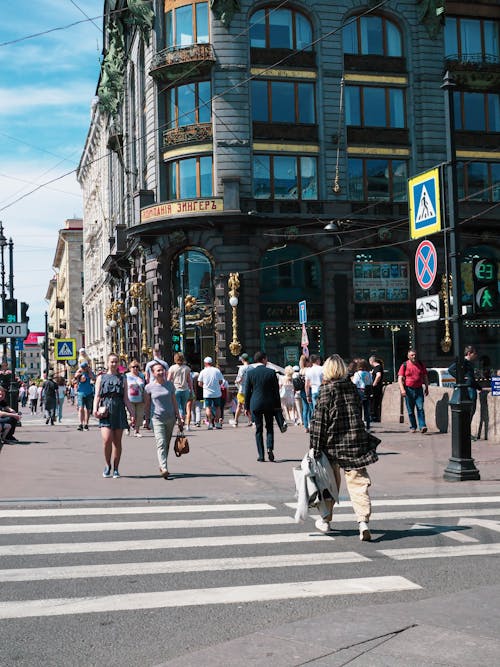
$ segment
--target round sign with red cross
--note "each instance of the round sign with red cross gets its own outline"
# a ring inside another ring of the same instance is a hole
[[[415,257],[415,272],[417,281],[421,288],[425,290],[429,289],[432,285],[436,277],[437,271],[437,253],[435,247],[432,242],[425,240],[418,245]]]

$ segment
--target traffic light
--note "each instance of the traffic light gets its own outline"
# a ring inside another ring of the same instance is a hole
[[[9,323],[13,323],[17,322],[17,299],[12,299],[8,298],[10,299],[5,299],[4,304],[4,309],[3,318],[5,322]]]
[[[180,350],[180,334],[178,333],[173,333],[172,336],[172,351],[175,352],[179,352]]]
[[[475,259],[473,263],[473,282],[474,288],[473,309],[475,313],[485,313],[495,311],[498,305],[498,265],[496,260],[483,258],[484,259]]]
[[[30,318],[27,314],[27,312],[29,308],[29,304],[25,302],[21,302],[20,307],[20,321],[28,323]],[[28,328],[28,332],[29,334],[29,330]]]

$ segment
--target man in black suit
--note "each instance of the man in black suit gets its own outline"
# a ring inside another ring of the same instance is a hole
[[[280,408],[280,401],[278,380],[275,372],[271,369],[266,368],[267,356],[263,351],[257,351],[254,356],[255,366],[249,369],[246,376],[245,409],[246,413],[250,418],[250,412],[255,426],[255,435],[258,453],[258,462],[264,461],[263,421],[265,419],[266,431],[266,442],[269,461],[274,461],[274,440],[273,423],[275,411]]]

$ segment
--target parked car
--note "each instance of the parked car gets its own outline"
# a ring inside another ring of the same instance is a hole
[[[428,368],[427,371],[428,371],[429,385],[450,388],[454,388],[455,384],[455,378],[448,372],[447,368]]]

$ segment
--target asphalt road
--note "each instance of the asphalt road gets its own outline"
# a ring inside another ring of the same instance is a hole
[[[154,665],[255,632],[272,632],[274,627],[309,617],[330,618],[347,610],[372,604],[407,603],[498,582],[500,511],[500,496],[469,498],[442,498],[438,503],[413,499],[378,501],[372,521],[373,542],[360,542],[349,503],[341,503],[331,535],[318,534],[311,519],[299,526],[293,520],[294,509],[289,504],[275,503],[206,504],[90,505],[0,510],[1,665]]]
[[[75,415],[69,412],[61,426],[45,427],[39,417],[28,417],[18,432],[19,444],[5,446],[0,456],[0,666],[174,665],[178,667],[232,665],[321,665],[390,666],[471,665],[490,667],[499,661],[500,458],[497,445],[475,442],[473,453],[481,473],[481,482],[444,483],[441,475],[449,456],[449,434],[408,435],[405,425],[385,424],[375,427],[382,441],[379,463],[371,467],[373,504],[372,543],[360,542],[350,504],[342,494],[331,535],[317,533],[313,519],[295,524],[292,473],[307,447],[307,437],[298,427],[276,436],[276,463],[257,464],[252,428],[191,432],[191,455],[171,461],[172,478],[167,482],[158,475],[152,436],[125,439],[121,480],[103,480],[101,445],[95,424],[88,433],[77,433]]]

